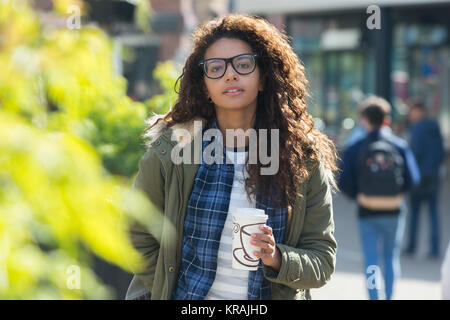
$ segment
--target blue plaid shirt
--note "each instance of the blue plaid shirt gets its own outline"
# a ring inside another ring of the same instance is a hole
[[[223,147],[223,164],[214,163],[206,164],[202,156],[202,162],[196,175],[192,192],[188,201],[184,227],[182,246],[182,257],[176,287],[173,292],[172,298],[176,300],[200,300],[204,299],[211,287],[215,278],[218,252],[221,234],[227,217],[234,175],[234,164],[226,164],[226,156],[225,147]],[[283,243],[287,212],[287,208],[273,208],[270,199],[264,198],[257,194],[256,208],[264,209],[268,216],[267,225],[273,229],[273,233],[276,243]],[[248,288],[248,300],[270,300],[270,282],[264,278],[261,259],[257,271],[249,271]],[[213,119],[210,124],[205,126],[203,132],[209,128],[217,128],[216,119]],[[202,150],[208,145],[213,141],[203,141]]]

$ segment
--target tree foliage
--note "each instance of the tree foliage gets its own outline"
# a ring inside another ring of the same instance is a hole
[[[128,241],[126,230],[132,218],[138,220],[151,230],[160,223],[158,216],[150,215],[152,206],[143,194],[131,188],[131,176],[136,172],[138,161],[144,151],[140,138],[149,110],[145,104],[132,101],[126,94],[126,80],[113,72],[110,39],[98,28],[86,26],[74,30],[43,25],[28,1],[0,1],[0,299],[48,299],[111,298],[113,294],[97,277],[90,268],[92,253],[128,271],[137,271],[143,261]],[[56,10],[82,1],[54,0]],[[69,284],[79,276],[79,288]],[[80,270],[78,275],[70,270]]]

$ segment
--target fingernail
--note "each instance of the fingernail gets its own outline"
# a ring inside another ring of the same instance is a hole
[[[252,234],[252,238],[256,238],[256,234]]]

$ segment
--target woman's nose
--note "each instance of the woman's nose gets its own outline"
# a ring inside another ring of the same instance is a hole
[[[229,64],[227,68],[226,72],[224,76],[225,77],[225,81],[230,82],[228,81],[234,80],[238,80],[238,76],[237,72],[236,72],[231,64],[231,62],[229,62]]]

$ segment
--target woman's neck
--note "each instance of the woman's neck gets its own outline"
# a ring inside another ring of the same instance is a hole
[[[249,137],[245,135],[245,144],[242,144],[243,137],[245,133],[248,129],[253,128],[255,119],[255,112],[250,112],[247,110],[230,110],[216,109],[217,126],[222,133],[224,143],[226,147],[243,147],[249,145]],[[228,141],[227,142],[226,131],[228,129],[232,130],[243,129],[235,132],[234,140]]]

